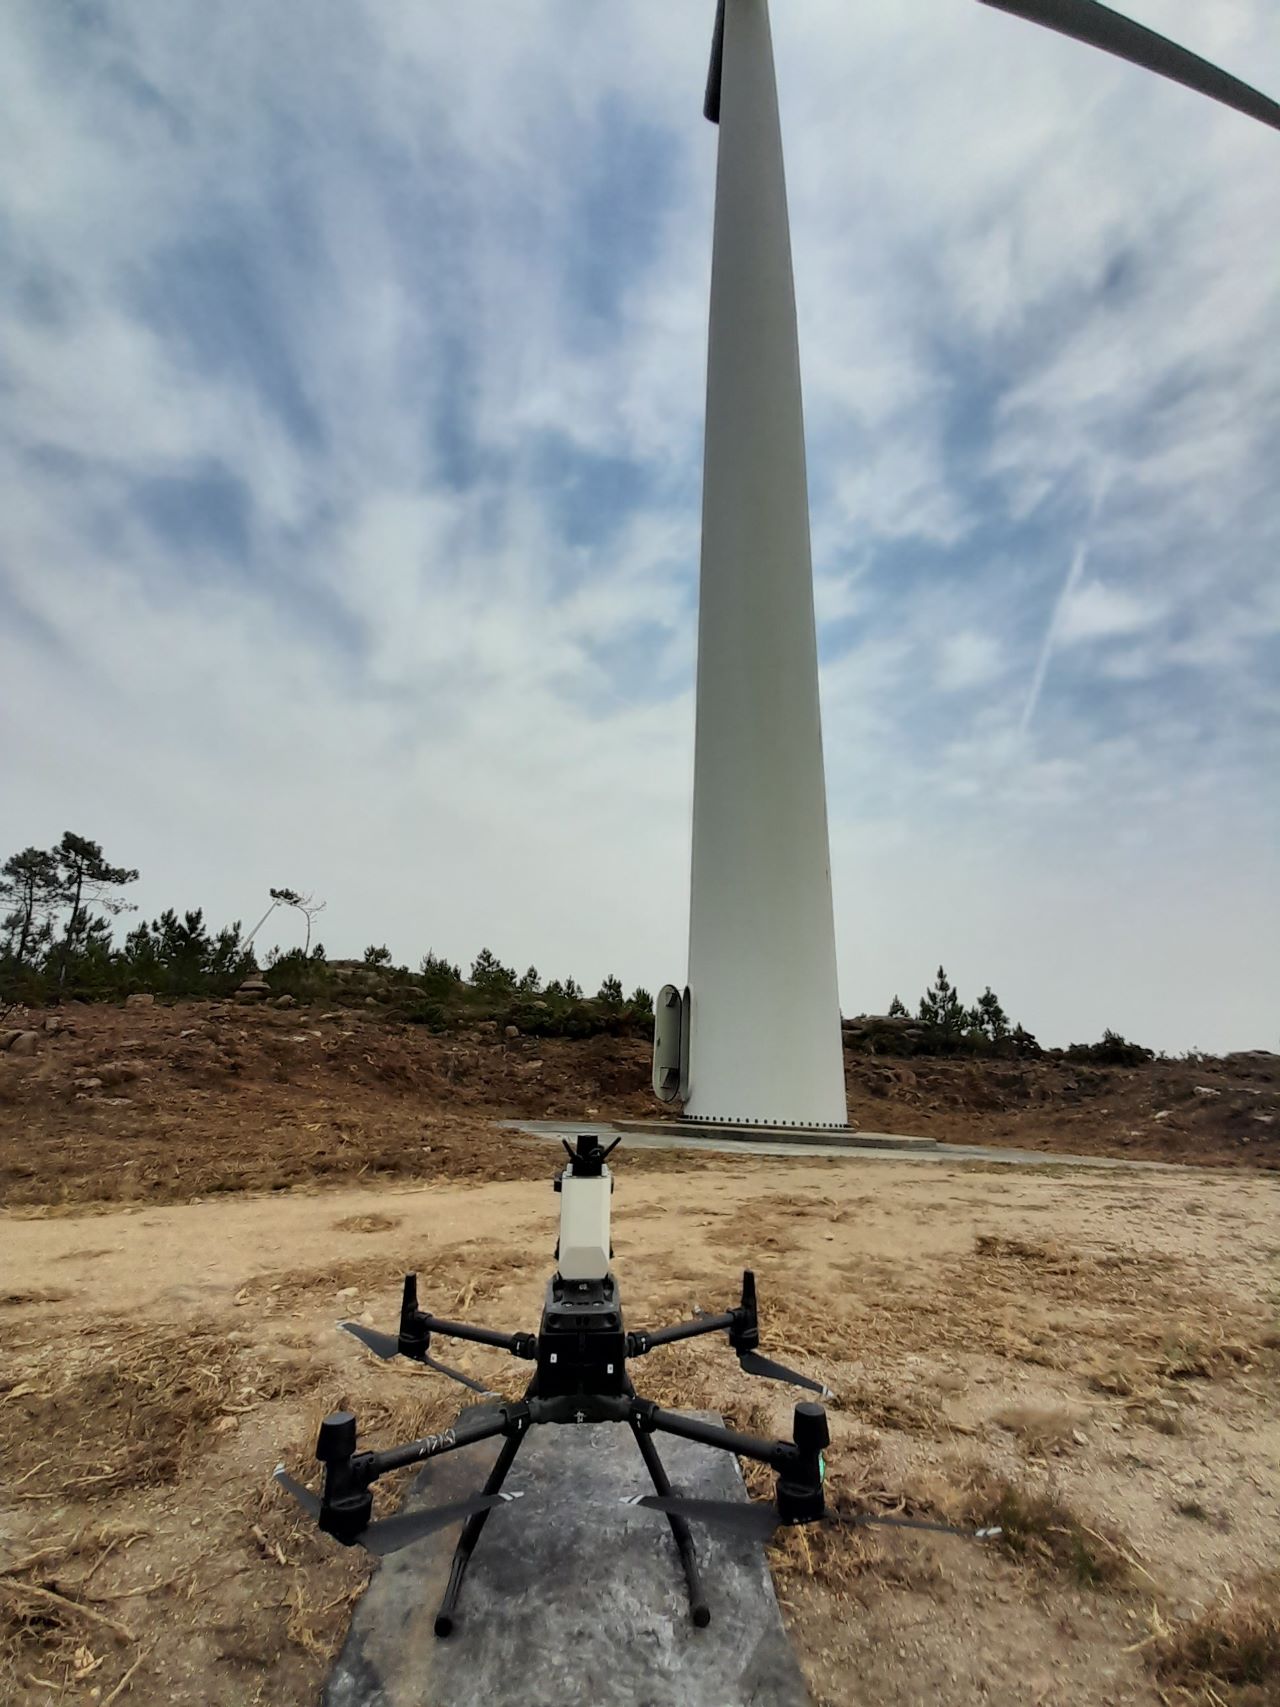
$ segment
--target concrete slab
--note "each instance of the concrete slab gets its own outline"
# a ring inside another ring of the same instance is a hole
[[[574,1122],[525,1120],[501,1122],[508,1129],[555,1142],[585,1130],[599,1133],[604,1142],[615,1136],[624,1138],[628,1146],[638,1148],[672,1148],[715,1153],[764,1155],[785,1158],[811,1157],[901,1161],[913,1164],[947,1162],[978,1162],[998,1165],[1168,1171],[1185,1169],[1183,1164],[958,1144],[945,1141],[901,1141],[892,1135],[861,1133],[847,1142],[783,1142],[770,1138],[691,1135],[686,1124],[656,1121],[634,1130],[626,1129],[631,1124],[585,1119]]]
[[[865,1132],[851,1127],[759,1126],[701,1121],[671,1120],[667,1121],[619,1119],[610,1123],[614,1130],[629,1135],[660,1137],[670,1139],[676,1137],[706,1140],[725,1139],[752,1143],[765,1142],[788,1147],[797,1145],[818,1146],[822,1148],[856,1146],[861,1149],[928,1150],[937,1148],[937,1141],[928,1137]]]
[[[450,1529],[384,1560],[359,1607],[323,1698],[325,1707],[663,1707],[809,1707],[810,1699],[787,1638],[761,1546],[697,1528],[695,1539],[712,1621],[705,1630],[692,1627],[680,1563],[665,1518],[618,1503],[627,1494],[653,1491],[629,1428],[601,1425],[538,1427],[525,1439],[505,1486],[525,1497],[491,1514],[465,1578],[453,1635],[440,1642],[432,1625],[458,1531]],[[691,1442],[660,1436],[657,1443],[674,1485],[686,1493],[718,1498],[746,1498],[735,1458]],[[463,1497],[479,1487],[497,1453],[492,1442],[430,1462],[416,1481],[405,1509]]]

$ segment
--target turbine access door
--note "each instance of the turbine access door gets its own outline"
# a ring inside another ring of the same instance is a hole
[[[687,987],[683,994],[673,985],[667,984],[660,990],[655,1006],[652,1085],[655,1094],[662,1102],[672,1102],[686,1095],[689,1028],[689,993]]]

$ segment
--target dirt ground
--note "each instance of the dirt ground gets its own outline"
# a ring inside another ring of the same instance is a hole
[[[1280,1520],[1280,1421],[1276,1401],[1280,1182],[1241,1172],[1122,1173],[851,1161],[688,1161],[673,1174],[639,1170],[623,1155],[615,1201],[616,1262],[632,1327],[731,1302],[745,1261],[759,1272],[766,1348],[819,1374],[835,1389],[830,1497],[843,1507],[1002,1522],[1000,1543],[833,1529],[790,1536],[770,1550],[780,1598],[817,1703],[1277,1701],[1280,1679],[1273,1559]],[[328,1408],[350,1403],[371,1443],[408,1438],[444,1421],[468,1395],[439,1376],[378,1363],[333,1327],[342,1314],[393,1325],[400,1271],[416,1266],[426,1306],[507,1327],[534,1326],[554,1238],[553,1149],[475,1123],[474,1160],[500,1161],[521,1177],[300,1188],[193,1203],[99,1206],[87,1214],[7,1215],[0,1240],[0,1463],[0,1696],[15,1703],[312,1703],[367,1575],[364,1556],[319,1539],[268,1479],[279,1458],[307,1476],[316,1421]],[[745,1427],[786,1433],[794,1391],[743,1376],[724,1347],[710,1341],[657,1351],[636,1368],[637,1385],[660,1400],[715,1406]],[[498,1353],[450,1346],[457,1364],[514,1393],[523,1367]]]
[[[0,1052],[0,1202],[54,1211],[92,1202],[176,1202],[236,1191],[286,1189],[298,1182],[528,1177],[542,1165],[517,1146],[495,1148],[485,1137],[496,1117],[654,1116],[647,1042],[606,1036],[583,1041],[507,1038],[493,1025],[439,1035],[357,1008],[248,1008],[229,1003],[181,1002],[136,1007],[70,1005],[54,1012],[12,1012],[0,1025],[35,1032],[35,1053]],[[1153,1062],[1139,1069],[1089,1067],[1054,1059],[1023,1061],[898,1060],[849,1052],[846,1062],[851,1120],[865,1130],[917,1133],[946,1140],[1247,1168],[1280,1168],[1280,1056]],[[665,1167],[659,1155],[632,1166]]]

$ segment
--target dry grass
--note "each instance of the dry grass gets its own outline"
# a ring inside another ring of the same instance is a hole
[[[401,1225],[402,1218],[389,1216],[378,1213],[369,1213],[342,1218],[333,1223],[333,1231],[363,1234],[372,1234],[392,1230]]]
[[[1008,1556],[1069,1577],[1082,1587],[1109,1588],[1127,1585],[1135,1569],[1144,1575],[1130,1548],[1112,1531],[1085,1521],[1052,1489],[1020,1486],[980,1465],[970,1466],[958,1487],[938,1486],[925,1492],[922,1503],[944,1513],[952,1521],[1000,1529],[999,1545]]]
[[[189,1332],[120,1322],[100,1324],[62,1345],[9,1387],[0,1410],[0,1454],[10,1472],[10,1489],[23,1500],[100,1496],[175,1482],[209,1441],[255,1405],[307,1389],[320,1375],[304,1363],[270,1362],[247,1356],[222,1334],[204,1329]]]
[[[105,1666],[116,1671],[132,1663],[136,1637],[130,1624],[102,1608],[123,1597],[103,1594],[93,1582],[98,1570],[112,1554],[125,1551],[148,1532],[135,1526],[106,1523],[85,1528],[68,1541],[42,1545],[0,1568],[0,1679],[33,1678],[61,1691],[69,1684],[91,1685]]]
[[[993,1418],[997,1425],[1013,1433],[1030,1456],[1040,1458],[1068,1453],[1074,1446],[1082,1444],[1084,1419],[1080,1413],[1058,1407],[1018,1404],[1003,1408]]]
[[[1226,1702],[1235,1707],[1273,1707],[1280,1702],[1280,1577],[1274,1572],[1256,1581],[1240,1594],[1223,1599],[1196,1618],[1172,1627],[1161,1625],[1147,1648],[1148,1664],[1159,1682],[1181,1699],[1201,1702],[1210,1707]]]

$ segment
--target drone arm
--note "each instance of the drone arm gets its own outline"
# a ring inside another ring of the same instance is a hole
[[[465,1416],[440,1434],[423,1437],[403,1445],[363,1455],[367,1463],[364,1473],[368,1483],[383,1475],[497,1436],[521,1433],[528,1424],[528,1406],[523,1404],[501,1406],[470,1417]]]
[[[642,1355],[659,1346],[705,1334],[731,1330],[735,1322],[735,1315],[732,1311],[717,1315],[700,1317],[649,1333],[630,1333],[627,1337],[627,1357]]]
[[[793,1468],[798,1460],[797,1448],[792,1442],[774,1441],[744,1434],[721,1425],[708,1423],[694,1417],[661,1408],[651,1401],[637,1399],[631,1402],[636,1426],[646,1432],[661,1432],[758,1461],[781,1473]]]
[[[485,1328],[439,1318],[423,1312],[423,1320],[430,1333],[506,1350],[516,1357],[528,1360],[536,1359],[537,1353],[536,1337],[529,1333],[508,1334]]]

